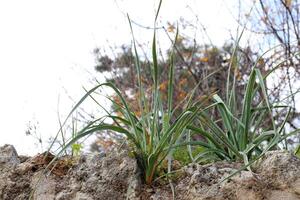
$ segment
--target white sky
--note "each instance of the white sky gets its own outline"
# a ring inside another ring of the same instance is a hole
[[[59,110],[61,114],[67,114],[73,104],[68,98],[63,88],[63,86],[76,101],[84,94],[82,86],[92,87],[88,80],[90,76],[85,70],[93,72],[94,60],[92,50],[96,47],[107,47],[108,43],[114,45],[129,44],[131,38],[128,23],[122,12],[128,12],[133,20],[150,27],[153,23],[154,12],[158,1],[148,0],[118,0],[118,7],[113,0],[87,0],[83,1],[71,0],[54,0],[50,1],[36,0],[12,0],[8,1],[0,1],[0,126],[0,145],[7,143],[13,144],[19,153],[31,154],[41,150],[36,148],[33,138],[24,135],[28,121],[36,120],[40,123],[38,131],[45,140],[58,131],[57,105],[59,95],[61,100]],[[175,22],[182,16],[188,19],[195,19],[189,8],[185,8],[188,3],[198,15],[201,22],[207,27],[207,31],[214,43],[221,45],[225,39],[229,38],[228,29],[237,29],[234,20],[221,0],[204,1],[200,0],[163,0],[160,20]],[[139,42],[151,40],[152,32],[134,27]],[[101,74],[94,74],[101,79]]]

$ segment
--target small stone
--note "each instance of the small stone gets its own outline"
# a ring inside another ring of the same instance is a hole
[[[299,200],[299,199],[296,195],[291,193],[287,191],[286,191],[275,190],[271,192],[267,199],[270,200]]]
[[[300,178],[298,179],[293,183],[291,184],[293,185],[291,185],[293,189],[296,194],[300,195]]]
[[[237,196],[239,200],[256,200],[260,199],[258,195],[255,192],[255,191],[243,189],[240,189],[236,191],[236,196]]]
[[[0,166],[2,166],[9,167],[14,166],[20,163],[20,161],[18,157],[18,155],[15,149],[12,145],[7,145],[7,144],[1,147],[0,148]]]
[[[87,194],[78,192],[75,197],[74,200],[91,200],[94,199]]]

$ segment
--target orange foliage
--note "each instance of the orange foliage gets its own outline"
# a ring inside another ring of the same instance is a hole
[[[209,60],[209,58],[207,57],[206,57],[199,58],[199,61],[204,62],[208,62]]]

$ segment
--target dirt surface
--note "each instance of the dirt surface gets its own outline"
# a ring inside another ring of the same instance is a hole
[[[189,200],[193,199],[198,200],[207,199],[258,200],[262,199],[271,200],[292,200],[300,199],[300,159],[285,151],[276,151],[270,152],[254,166],[252,172],[248,171],[244,171],[225,181],[220,181],[240,167],[241,163],[233,163],[219,162],[205,165],[191,164],[183,168],[172,176],[172,188],[168,181],[162,179],[156,182],[151,186],[147,186],[143,185],[140,179],[140,174],[135,160],[129,157],[125,150],[121,153],[115,152],[106,155],[102,154],[92,154],[84,155],[76,159],[68,157],[61,158],[55,162],[50,166],[51,172],[44,170],[53,158],[53,155],[44,153],[33,157],[18,156],[13,146],[9,145],[0,147],[0,200],[21,200],[31,198],[37,200],[105,200],[132,199],[136,200],[141,199],[150,199],[155,200],[172,199],[174,194],[175,199]]]

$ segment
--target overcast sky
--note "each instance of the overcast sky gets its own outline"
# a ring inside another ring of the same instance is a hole
[[[94,60],[92,50],[96,47],[105,47],[112,45],[130,44],[131,37],[127,20],[123,14],[128,13],[133,20],[147,26],[151,26],[158,1],[148,0],[120,0],[116,2],[112,0],[88,0],[84,1],[68,0],[54,0],[50,1],[34,0],[12,0],[8,1],[0,1],[0,90],[1,94],[0,103],[0,145],[7,143],[14,144],[18,152],[24,154],[31,154],[41,150],[34,145],[34,139],[25,135],[26,125],[29,121],[39,122],[38,132],[45,139],[57,132],[58,128],[57,109],[64,116],[74,104],[67,96],[66,91],[73,99],[78,100],[83,93],[82,86],[92,87],[88,80],[92,77],[87,71],[93,72]],[[161,14],[159,20],[162,23],[178,21],[181,17],[195,21],[195,14],[199,16],[199,21],[206,27],[208,33],[215,44],[221,45],[229,36],[229,29],[236,29],[236,25],[228,9],[229,5],[220,0],[203,1],[199,0],[164,0],[162,5]],[[139,42],[145,42],[151,40],[152,31],[134,27]],[[94,74],[101,80],[101,74]],[[58,99],[60,99],[60,105],[58,109]],[[191,7],[186,7],[187,3]]]

